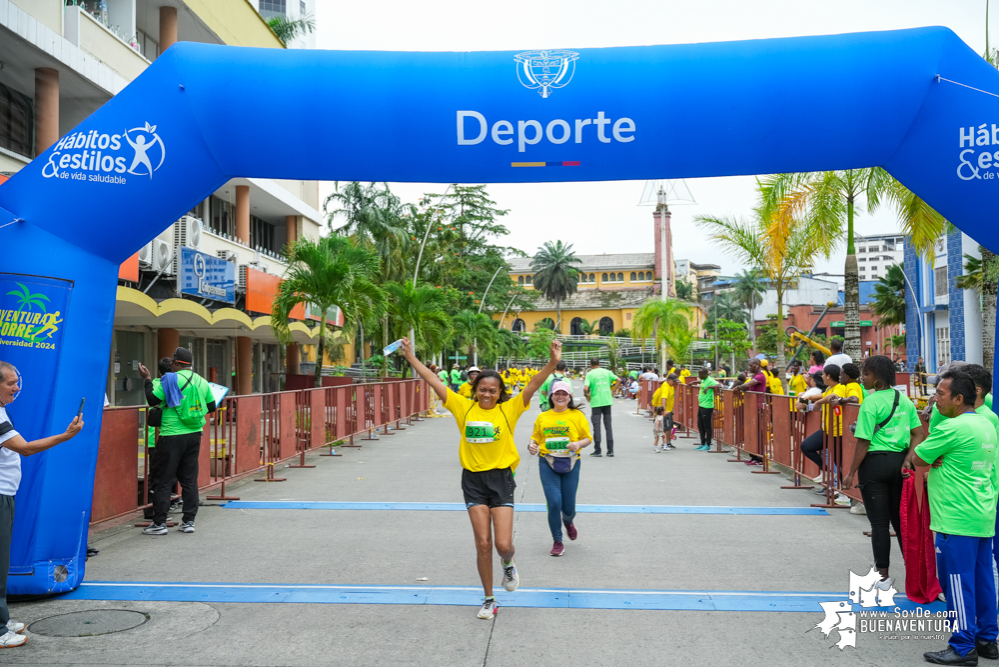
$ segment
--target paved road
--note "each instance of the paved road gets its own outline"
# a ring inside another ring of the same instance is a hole
[[[82,610],[129,609],[148,614],[148,620],[132,630],[92,637],[60,638],[31,633],[26,647],[3,652],[4,663],[43,665],[554,665],[727,665],[918,664],[923,650],[942,648],[942,641],[883,639],[869,632],[857,634],[857,648],[835,649],[836,633],[827,638],[812,627],[824,619],[817,602],[845,598],[850,572],[867,573],[872,563],[866,518],[835,509],[828,515],[585,513],[576,518],[580,536],[560,559],[548,556],[551,543],[544,512],[518,512],[514,530],[523,590],[500,598],[504,603],[495,621],[477,620],[478,585],[471,531],[464,512],[412,510],[241,509],[202,506],[194,535],[143,536],[134,528],[113,529],[90,537],[100,554],[88,563],[87,582],[115,582],[111,587],[84,586],[78,594],[119,600],[61,599],[13,605],[13,615],[27,622]],[[619,400],[615,406],[616,458],[582,459],[579,503],[594,505],[768,507],[806,507],[817,498],[809,491],[779,489],[783,476],[751,474],[752,468],[694,450],[695,439],[682,439],[677,451],[655,454],[651,447],[651,421],[634,414],[634,403]],[[274,484],[245,483],[234,491],[245,501],[460,503],[456,426],[450,416],[423,422],[337,458],[312,458],[317,468],[281,471],[288,481]],[[525,456],[517,475],[517,502],[544,503],[535,459]],[[516,433],[525,447],[537,409],[524,415]],[[801,612],[743,610],[786,608],[803,600]],[[899,553],[892,574],[905,581]],[[122,586],[139,581],[174,586]],[[214,586],[178,587],[191,581]]]

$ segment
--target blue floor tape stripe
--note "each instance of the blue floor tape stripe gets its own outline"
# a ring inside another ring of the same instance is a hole
[[[825,509],[810,507],[757,507],[638,505],[577,505],[577,513],[695,514],[744,515],[799,515],[814,516],[829,515]],[[221,505],[225,508],[236,509],[356,510],[452,511],[466,511],[466,506],[462,503],[359,502],[289,501],[232,501]],[[516,504],[515,511],[530,512],[547,512],[547,507],[542,504]]]
[[[78,589],[60,598],[78,600],[237,603],[387,604],[392,605],[447,605],[476,606],[481,604],[481,589],[476,587],[313,585],[137,582],[95,582],[84,582]],[[818,602],[848,599],[846,593],[826,592],[683,591],[592,590],[560,589],[521,589],[514,593],[498,592],[497,598],[501,606],[536,608],[671,610],[755,612],[823,612]],[[896,599],[896,606],[903,610],[926,609],[933,611],[945,610],[945,604],[917,605],[900,594]]]

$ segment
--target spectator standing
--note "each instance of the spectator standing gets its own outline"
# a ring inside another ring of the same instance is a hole
[[[697,425],[701,443],[696,449],[706,451],[710,449],[713,436],[713,418],[716,394],[720,387],[719,383],[711,377],[707,369],[703,368],[698,373],[699,380],[690,384],[699,387],[698,400],[699,405],[697,419]]]
[[[810,366],[808,371],[810,375],[822,371],[824,366],[825,358],[822,352],[818,350],[813,350],[810,354]]]
[[[931,530],[936,533],[937,574],[945,595],[949,618],[960,619],[947,648],[941,651],[923,653],[926,660],[937,664],[976,665],[979,657],[998,659],[996,591],[992,568],[997,498],[995,462],[998,436],[991,422],[974,410],[977,395],[975,384],[966,372],[951,370],[942,374],[937,386],[937,407],[945,418],[923,443],[910,450],[904,464],[906,468],[931,466],[928,475],[928,496],[931,512]]]
[[[550,401],[549,397],[552,384],[555,382],[564,381],[568,384],[570,384],[565,375],[567,365],[565,361],[560,360],[556,366],[555,372],[546,379],[541,388],[539,394],[539,402],[541,411],[543,412],[548,410],[550,406]]]
[[[22,634],[25,624],[10,619],[6,598],[6,586],[10,562],[10,550],[12,537],[16,495],[21,479],[21,468],[20,457],[39,453],[71,439],[80,432],[84,423],[78,414],[63,433],[27,442],[14,427],[13,421],[7,409],[20,391],[18,370],[12,365],[0,360],[0,648],[9,648],[23,645],[28,639]]]
[[[846,363],[853,363],[853,360],[850,356],[843,353],[843,342],[838,339],[833,339],[830,343],[830,350],[832,351],[832,355],[827,359],[825,361],[823,365],[827,366],[831,364],[837,366],[841,369]]]
[[[450,372],[450,386],[451,390],[457,393],[459,388],[461,384],[461,373],[460,366],[457,365],[453,366]]]
[[[596,457],[601,457],[601,421],[606,431],[607,451],[607,457],[614,457],[614,447],[611,414],[613,400],[611,392],[611,387],[615,380],[615,376],[609,371],[600,367],[600,361],[597,357],[590,360],[590,369],[584,380],[584,394],[591,407],[592,417],[592,437],[594,445],[594,450],[589,456]]]
[[[154,486],[157,479],[158,463],[157,451],[155,447],[156,427],[148,425],[148,411],[147,413],[146,440],[148,449],[149,461],[147,475],[148,480],[147,489],[147,503],[153,503]],[[172,370],[172,360],[169,356],[159,359],[158,366],[158,377],[152,380],[154,388],[161,387],[161,378]],[[151,506],[144,510],[144,518],[148,520],[153,519],[154,511]],[[157,407],[164,408],[166,404],[160,403]],[[173,483],[172,479],[169,483],[172,491]]]
[[[163,535],[167,533],[166,520],[170,503],[170,486],[174,477],[180,482],[183,502],[183,516],[179,531],[185,533],[195,533],[195,519],[199,506],[198,479],[200,446],[207,415],[216,410],[215,400],[207,381],[195,373],[191,367],[193,360],[191,352],[185,348],[177,347],[172,358],[171,372],[162,377],[159,389],[155,389],[148,368],[139,364],[140,376],[144,379],[147,402],[154,407],[164,401],[168,406],[163,410],[157,445],[158,475],[154,482],[153,518],[151,525],[142,530],[145,535]]]
[[[926,366],[922,357],[919,357],[914,369],[916,375],[915,380],[915,385],[918,393],[921,394],[925,393],[926,377]]]

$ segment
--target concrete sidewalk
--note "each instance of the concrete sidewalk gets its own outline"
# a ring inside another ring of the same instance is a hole
[[[579,514],[576,521],[580,535],[561,559],[548,556],[551,541],[544,512],[518,512],[514,528],[524,600],[531,590],[695,591],[704,602],[687,610],[536,608],[502,606],[495,622],[477,620],[474,606],[418,604],[344,604],[249,602],[135,600],[114,602],[62,599],[12,605],[12,616],[26,622],[83,610],[128,609],[148,615],[148,620],[134,629],[91,637],[60,638],[30,632],[27,646],[2,653],[10,664],[195,665],[549,665],[667,664],[724,665],[917,664],[923,651],[943,648],[944,641],[879,639],[875,633],[858,633],[857,648],[831,648],[839,637],[810,630],[824,618],[817,602],[810,612],[710,611],[710,591],[839,592],[828,600],[845,599],[850,570],[864,575],[873,565],[867,518],[832,509],[827,516],[775,515]],[[233,509],[208,503],[199,510],[196,533],[149,537],[134,528],[111,529],[90,538],[101,553],[88,562],[87,581],[129,582],[450,587],[479,587],[472,534],[464,511]],[[818,499],[810,490],[781,490],[782,475],[751,475],[753,468],[693,449],[696,439],[681,439],[677,451],[652,453],[651,421],[635,414],[635,402],[618,400],[614,409],[615,458],[583,458],[578,503],[596,505],[695,505],[803,507]],[[254,501],[462,502],[455,422],[449,417],[425,421],[335,458],[311,457],[316,469],[281,470],[284,483],[244,483],[230,493]],[[537,408],[523,416],[516,434],[523,458],[516,477],[518,503],[544,503],[536,459],[525,452]],[[903,589],[904,571],[896,545],[892,573]],[[231,598],[239,600],[239,590],[222,588]]]

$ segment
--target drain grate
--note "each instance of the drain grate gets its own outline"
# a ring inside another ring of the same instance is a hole
[[[126,610],[99,610],[95,609],[52,616],[32,623],[28,628],[30,632],[45,636],[60,637],[81,637],[102,635],[129,630],[145,623],[149,618],[148,614]]]

